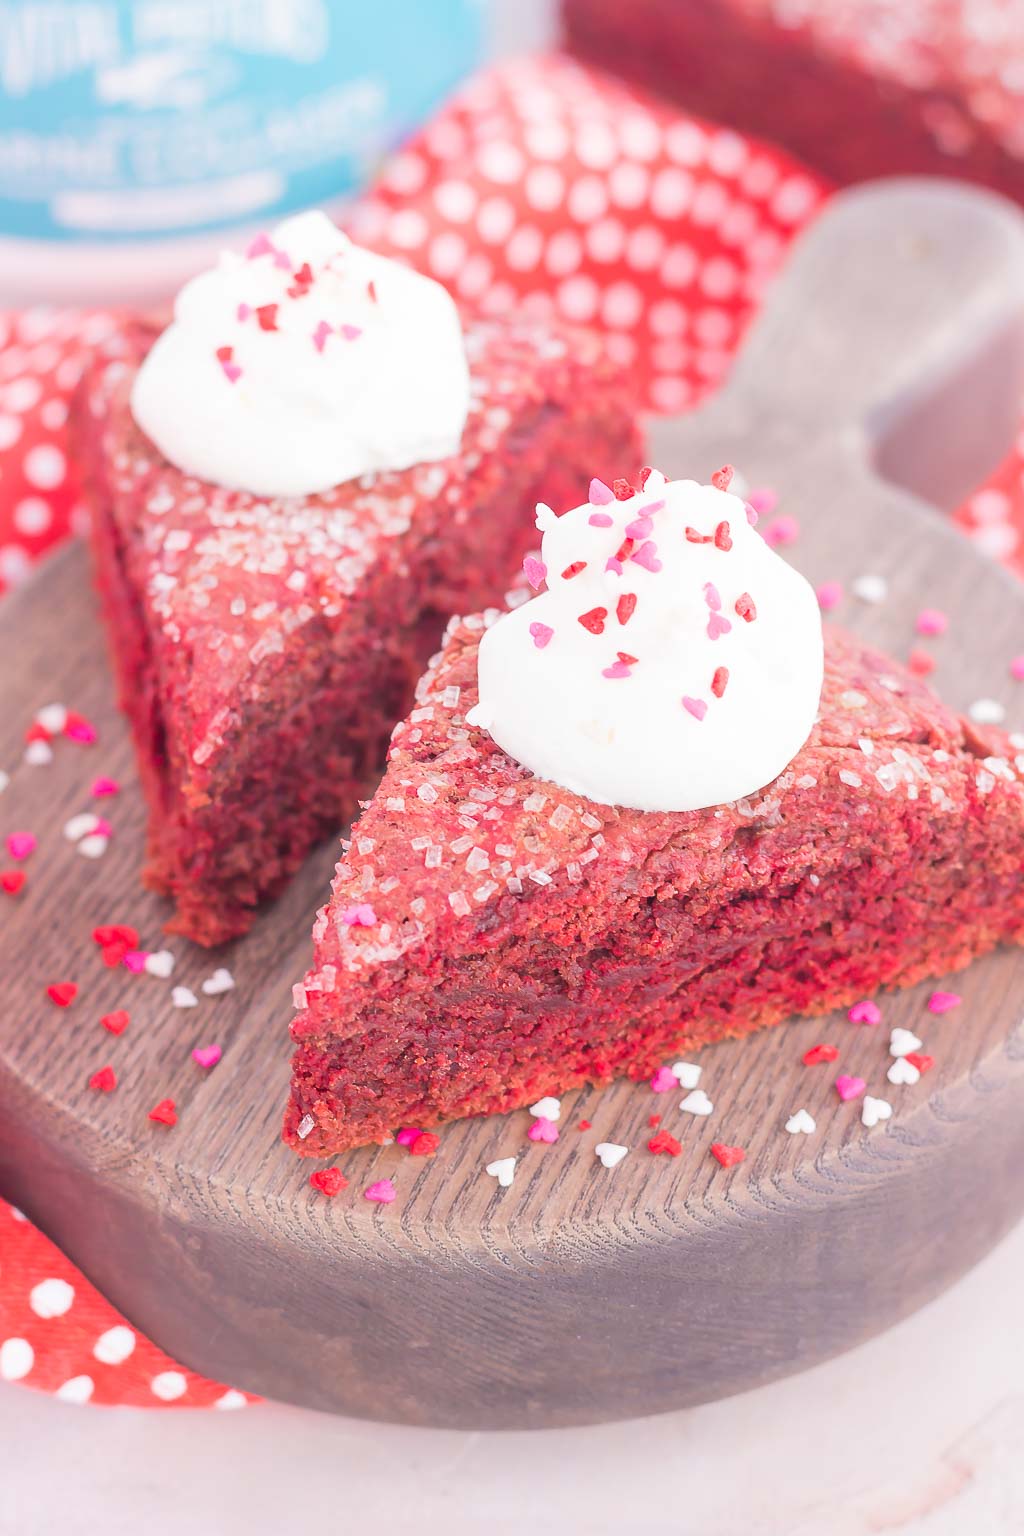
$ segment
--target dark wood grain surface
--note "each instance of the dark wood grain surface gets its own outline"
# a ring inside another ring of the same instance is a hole
[[[290,989],[307,962],[312,913],[324,898],[335,850],[323,848],[244,942],[211,955],[175,939],[172,981],[104,969],[89,936],[95,923],[130,920],[157,949],[165,907],[138,886],[144,818],[124,726],[116,712],[83,549],[64,551],[0,612],[0,763],[14,771],[0,802],[0,833],[28,827],[40,838],[22,897],[0,899],[0,1191],[41,1224],[132,1321],[190,1366],[247,1389],[326,1409],[422,1424],[543,1426],[646,1414],[743,1390],[847,1348],[920,1306],[984,1253],[1024,1207],[1024,958],[1002,951],[957,978],[963,1006],[940,1019],[926,1013],[927,986],[885,1000],[883,1029],[855,1027],[842,1018],[800,1022],[701,1053],[702,1081],[716,1108],[708,1120],[680,1114],[679,1098],[627,1084],[566,1099],[557,1146],[530,1144],[525,1113],[449,1126],[434,1160],[412,1159],[398,1147],[364,1149],[339,1160],[352,1185],[333,1201],[309,1189],[309,1168],[277,1140],[287,1081]],[[840,198],[799,246],[725,393],[696,417],[656,426],[650,460],[669,473],[705,477],[725,459],[777,490],[803,530],[791,556],[815,581],[884,575],[890,595],[879,607],[847,598],[837,616],[902,657],[914,643],[913,616],[926,603],[950,613],[950,634],[934,644],[937,687],[960,708],[985,695],[1006,702],[1011,726],[1024,729],[1024,690],[1009,679],[1008,658],[1024,649],[1024,589],[964,543],[939,516],[999,458],[1014,430],[1024,372],[1024,224],[1008,204],[945,184],[891,183]],[[61,700],[98,722],[101,742],[89,749],[61,743],[49,768],[20,766],[23,732],[38,707]],[[60,835],[99,771],[123,779],[109,852],[93,864]],[[841,1066],[894,1105],[894,1119],[869,1131],[833,1091],[834,1069],[802,1067],[801,1052],[823,1038],[841,1046]],[[915,1088],[886,1083],[888,1027],[915,1028],[937,1065]],[[679,1159],[650,1156],[648,1115],[659,1110],[684,1147]],[[727,1173],[708,1154],[712,1140],[743,1145],[748,1160]],[[484,1165],[513,1153],[519,1160],[514,1186],[500,1191]],[[206,998],[199,985],[220,964],[233,971],[236,990]],[[66,1011],[46,1000],[47,983],[74,979],[80,996]],[[366,1203],[361,1191],[385,1175],[398,1186],[393,1206]],[[632,1149],[615,1170],[602,1169],[592,1149],[606,1139]],[[813,1136],[787,1136],[783,1122],[802,1106],[818,1120]],[[120,1082],[109,1096],[88,1090],[89,1074],[110,1062]],[[180,1123],[170,1130],[146,1119],[162,1097],[176,1100]],[[217,1041],[224,1059],[208,1073],[192,1063],[191,1048]],[[115,1006],[130,1009],[131,1026],[115,1040],[98,1023]],[[198,992],[198,1008],[172,1007],[172,984]]]

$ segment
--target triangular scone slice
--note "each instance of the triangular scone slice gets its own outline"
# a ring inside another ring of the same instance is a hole
[[[1006,735],[962,722],[900,666],[840,631],[828,632],[821,713],[808,742],[785,772],[758,795],[721,807],[685,813],[640,812],[596,804],[531,775],[465,719],[476,698],[476,650],[489,615],[455,622],[419,688],[416,708],[395,730],[387,774],[357,825],[314,929],[315,962],[297,993],[292,1094],[285,1120],[285,1136],[301,1153],[322,1156],[385,1137],[397,1127],[514,1108],[589,1081],[645,1076],[674,1053],[784,1020],[845,1005],[885,984],[906,984],[962,966],[1000,941],[1024,939],[1024,758]]]

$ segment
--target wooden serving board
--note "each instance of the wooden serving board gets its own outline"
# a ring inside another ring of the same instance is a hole
[[[0,804],[0,832],[29,827],[40,837],[21,899],[0,898],[0,1190],[50,1233],[129,1319],[189,1366],[243,1388],[323,1409],[420,1424],[478,1427],[577,1424],[690,1405],[767,1381],[847,1348],[920,1306],[979,1259],[1024,1206],[1024,956],[1001,951],[956,980],[964,1005],[941,1019],[925,1011],[928,986],[884,1000],[884,1028],[853,1027],[843,1016],[790,1025],[702,1052],[703,1082],[716,1107],[709,1120],[680,1114],[679,1098],[627,1083],[566,1099],[557,1146],[529,1143],[526,1112],[448,1126],[435,1159],[412,1159],[399,1147],[362,1149],[339,1160],[352,1186],[332,1201],[309,1189],[310,1168],[277,1140],[288,1075],[290,988],[307,964],[311,915],[325,895],[335,849],[323,848],[246,940],[214,955],[175,940],[175,982],[194,988],[220,964],[234,972],[237,989],[186,1011],[171,1006],[171,982],[104,969],[89,936],[96,922],[133,921],[156,949],[166,908],[138,886],[144,815],[124,726],[116,712],[83,549],[70,548],[0,611],[0,763],[19,763],[23,730],[41,705],[60,699],[99,723],[99,746],[60,745],[50,768],[18,766]],[[753,483],[774,485],[803,530],[792,556],[814,581],[884,575],[890,596],[878,607],[847,598],[837,616],[900,657],[914,644],[913,617],[926,604],[950,614],[949,635],[934,644],[939,689],[960,708],[982,695],[1001,698],[1024,727],[1024,690],[1009,679],[1008,659],[1024,648],[1024,588],[969,547],[941,517],[999,458],[1013,437],[1024,378],[1024,220],[999,199],[943,183],[893,182],[841,196],[798,247],[722,396],[699,414],[655,427],[650,459],[666,472],[704,477],[728,459]],[[60,835],[65,819],[88,806],[88,785],[97,771],[124,779],[109,853],[91,864]],[[800,1055],[820,1039],[839,1045],[842,1069],[894,1104],[893,1120],[870,1131],[832,1089],[836,1069],[803,1067]],[[914,1089],[886,1084],[888,1027],[915,1028],[937,1065]],[[684,1145],[677,1159],[647,1152],[653,1110]],[[61,978],[79,982],[80,997],[68,1011],[51,1006],[43,988]],[[484,1166],[509,1153],[520,1158],[513,1187],[501,1191]],[[747,1161],[726,1172],[708,1154],[712,1140],[744,1146]],[[366,1203],[361,1191],[385,1175],[398,1186],[393,1206]],[[593,1146],[609,1139],[632,1149],[615,1170],[601,1168]],[[787,1136],[783,1122],[802,1106],[818,1120],[813,1136]],[[109,1061],[120,1081],[112,1095],[89,1091],[88,1076]],[[194,1045],[221,1044],[223,1061],[207,1073],[189,1059]],[[100,1028],[100,1014],[122,1005],[132,1016],[117,1040]],[[146,1117],[168,1095],[181,1116],[171,1131]]]

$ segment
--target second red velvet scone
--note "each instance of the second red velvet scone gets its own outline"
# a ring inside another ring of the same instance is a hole
[[[135,422],[131,401],[138,370],[158,337],[155,328],[135,323],[91,372],[80,402],[78,436],[91,494],[95,557],[123,706],[130,717],[150,813],[146,882],[170,895],[177,907],[170,929],[209,945],[245,931],[260,900],[278,890],[317,839],[342,827],[382,759],[392,726],[411,703],[415,681],[451,613],[499,601],[536,536],[528,512],[540,495],[568,503],[586,464],[612,474],[635,467],[641,452],[633,414],[597,338],[529,321],[512,319],[471,324],[464,335],[470,382],[468,412],[458,452],[433,462],[365,474],[313,495],[267,496],[214,484],[171,464]],[[320,320],[313,286],[305,316],[311,369],[325,349],[360,346],[373,319],[333,330]],[[223,370],[225,395],[232,407],[249,383],[242,344],[212,347],[209,367]],[[273,344],[277,305],[238,304],[237,333],[246,343]],[[292,255],[288,293],[305,300],[303,264]],[[254,253],[270,283],[279,255],[269,241]],[[208,452],[221,450],[213,418]],[[253,457],[267,446],[253,429]],[[385,302],[369,283],[371,305]],[[220,380],[204,379],[213,399]]]

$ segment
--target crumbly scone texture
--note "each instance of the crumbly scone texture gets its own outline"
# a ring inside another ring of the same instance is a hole
[[[176,902],[171,930],[211,945],[245,932],[261,899],[279,890],[317,840],[340,831],[382,766],[392,725],[409,709],[419,675],[451,614],[502,599],[528,549],[537,543],[532,507],[542,497],[559,508],[573,503],[587,474],[629,474],[641,460],[641,440],[619,374],[597,338],[537,321],[472,323],[466,331],[473,400],[459,455],[447,460],[352,481],[324,495],[268,500],[198,481],[169,464],[136,427],[128,404],[133,378],[157,331],[134,322],[108,346],[91,371],[77,401],[75,431],[89,486],[96,567],[123,706],[130,718],[150,814],[146,881]]]
[[[647,1075],[675,1052],[851,1002],[883,985],[904,985],[958,968],[1002,941],[1024,940],[1024,756],[1005,733],[961,720],[903,668],[839,630],[827,631],[825,680],[819,718],[805,747],[781,776],[756,796],[688,814],[639,812],[597,804],[531,775],[464,719],[476,700],[476,650],[487,615],[455,622],[419,687],[416,707],[395,732],[386,776],[353,832],[314,930],[315,962],[297,992],[292,1090],[284,1136],[300,1153],[323,1156],[384,1138],[398,1127],[511,1109],[588,1082]]]

